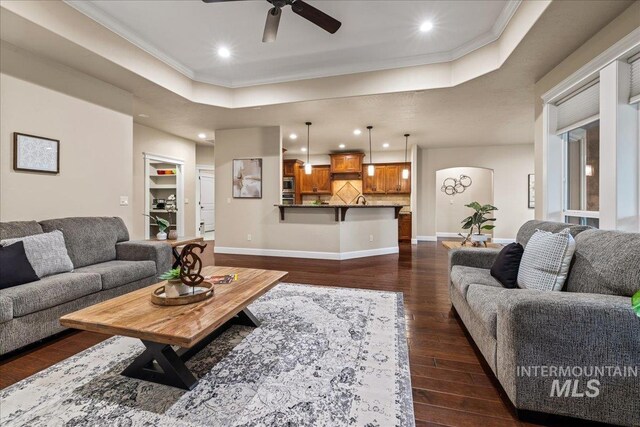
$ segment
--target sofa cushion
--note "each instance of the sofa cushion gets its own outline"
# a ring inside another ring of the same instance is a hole
[[[13,305],[12,300],[8,297],[0,295],[0,323],[7,322],[13,318]]]
[[[24,237],[32,235],[44,233],[43,232],[42,228],[38,222],[34,221],[14,221],[10,222],[0,222],[0,240]]]
[[[578,225],[559,222],[534,220],[530,220],[523,224],[520,228],[517,234],[516,241],[525,247],[533,234],[538,230],[546,231],[554,233],[558,233],[568,227],[571,235],[575,238],[577,235],[586,230],[593,229],[593,227],[589,226]]]
[[[615,295],[630,297],[640,289],[640,233],[633,233],[618,231],[594,230],[585,231],[576,237],[576,251],[573,264],[566,282],[566,290],[570,292],[593,293]]]
[[[524,251],[518,272],[517,280],[519,288],[533,289],[547,291],[561,291],[567,278],[572,260],[575,252],[576,244],[567,227],[559,233],[554,233],[538,230],[530,239]]]
[[[502,249],[499,254],[490,270],[492,276],[498,280],[505,288],[517,288],[517,277],[520,264],[524,249],[519,243],[511,243]]]
[[[131,261],[115,260],[83,267],[75,270],[76,273],[94,273],[100,275],[102,282],[102,289],[111,289],[139,280],[156,275],[156,267],[154,261]]]
[[[0,289],[11,287],[39,280],[26,255],[23,242],[20,241],[7,246],[0,246]]]
[[[499,303],[503,300],[503,293],[514,292],[518,292],[518,290],[510,290],[502,288],[490,287],[475,284],[469,286],[467,293],[467,302],[471,310],[481,322],[488,333],[495,339],[497,339],[497,315]]]
[[[500,290],[504,289],[500,282],[491,276],[490,270],[480,268],[455,265],[451,271],[451,281],[465,299],[466,298],[468,289],[470,285],[475,284],[499,288]]]
[[[56,230],[48,233],[34,235],[21,238],[4,240],[0,241],[3,246],[11,245],[19,241],[23,243],[26,256],[38,277],[41,278],[52,275],[72,271],[73,265],[67,251],[64,238],[61,232]]]
[[[44,278],[39,281],[1,290],[0,291],[0,297],[7,297],[11,299],[13,306],[13,317],[19,317],[53,307],[79,298],[94,293],[101,291],[102,287],[99,274],[89,274],[63,273]]]
[[[115,246],[117,242],[125,241],[129,239],[127,228],[121,218],[114,217],[71,217],[73,218],[54,219],[41,221],[40,224],[45,232],[56,230],[60,230],[64,235],[67,250],[75,268],[91,265],[116,259],[116,251]]]

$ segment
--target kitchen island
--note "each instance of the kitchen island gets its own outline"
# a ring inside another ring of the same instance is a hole
[[[395,219],[397,219],[401,209],[405,206],[396,204],[366,204],[368,205],[357,204],[283,204],[274,205],[279,208],[281,221],[285,221],[285,209],[307,209],[311,208],[316,209],[331,209],[335,213],[335,222],[345,221],[347,211],[352,208],[363,209],[393,208]]]

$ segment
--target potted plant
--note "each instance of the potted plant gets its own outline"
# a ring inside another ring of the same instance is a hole
[[[633,309],[638,316],[639,318],[640,316],[640,290],[637,290],[639,291],[635,293],[632,298],[632,305]]]
[[[181,269],[180,267],[172,269],[162,274],[159,278],[163,280],[168,280],[164,287],[166,297],[171,298],[175,298],[188,293],[189,291],[189,287],[182,283],[180,276]]]
[[[494,221],[497,219],[488,217],[491,212],[498,210],[495,206],[489,204],[481,205],[477,202],[473,202],[464,206],[466,206],[476,211],[472,215],[462,220],[462,228],[469,231],[461,245],[465,245],[470,239],[475,247],[483,243],[486,247],[486,243],[488,236],[482,233],[483,230],[491,230],[495,228],[495,225],[489,223]],[[477,232],[473,233],[475,229]]]
[[[174,220],[173,214],[178,212],[177,211],[177,207],[173,204],[167,204],[166,208],[165,209],[169,215],[169,223],[173,223],[173,218]],[[170,240],[177,240],[178,236],[177,230],[175,229],[172,230],[169,225],[169,229],[168,238]],[[173,197],[175,201],[175,195],[169,196],[169,201],[173,200],[170,198],[173,196]]]
[[[170,222],[167,220],[158,216],[154,216],[146,214],[142,214],[149,217],[153,221],[152,224],[157,226],[159,231],[156,235],[157,240],[167,240],[167,235],[166,231],[170,228]]]

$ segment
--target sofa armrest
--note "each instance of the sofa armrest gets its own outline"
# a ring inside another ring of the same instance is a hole
[[[528,290],[514,290],[498,305],[497,320],[497,375],[505,390],[517,408],[535,411],[548,412],[624,425],[640,425],[640,414],[637,410],[637,398],[640,394],[640,319],[632,310],[630,298],[621,296]],[[622,372],[629,368],[635,369],[635,375],[628,376],[613,374],[611,369],[618,369]],[[579,396],[588,391],[591,395]]]
[[[466,247],[462,248],[457,248],[449,251],[449,272],[451,268],[456,265],[489,269],[491,268],[495,260],[501,249],[499,248],[483,248]]]
[[[149,241],[129,241],[116,243],[116,259],[120,260],[137,261],[150,260],[155,262],[158,276],[171,269],[173,262],[173,257],[171,247],[165,243]]]

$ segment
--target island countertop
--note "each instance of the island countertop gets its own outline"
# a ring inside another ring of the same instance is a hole
[[[335,210],[335,221],[337,222],[345,220],[346,213],[348,209],[357,208],[361,209],[364,208],[393,208],[395,212],[395,218],[397,219],[401,209],[407,205],[397,204],[369,204],[365,205],[347,204],[275,204],[274,206],[278,207],[280,211],[280,217],[284,222],[285,216],[285,209],[294,208],[307,208],[326,209],[330,208]]]

